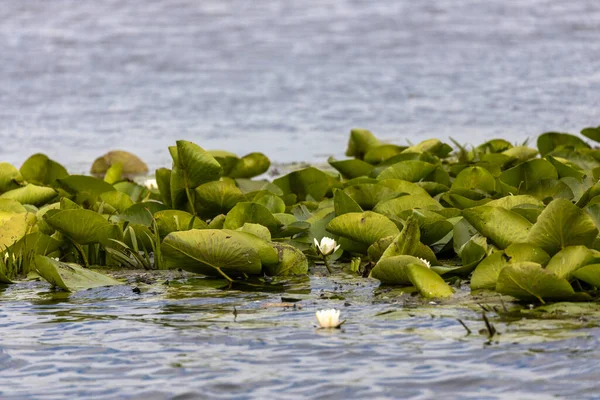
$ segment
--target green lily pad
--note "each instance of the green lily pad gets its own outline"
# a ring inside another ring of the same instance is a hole
[[[382,185],[365,183],[366,184],[358,184],[346,187],[343,191],[349,196],[364,210],[372,210],[375,206],[378,203],[398,196],[398,193],[387,187]]]
[[[278,254],[269,243],[251,234],[223,229],[224,230],[205,229],[174,232],[166,236],[161,245],[161,250],[164,256],[168,268],[181,268],[188,271],[213,276],[218,276],[224,274],[236,276],[243,274],[256,275],[261,273],[263,263],[270,265],[277,264],[279,260]]]
[[[44,215],[44,219],[50,226],[59,231],[76,242],[82,245],[102,242],[105,238],[104,229],[111,224],[101,215],[91,210],[79,209],[73,209],[71,210],[50,210]]]
[[[170,188],[171,170],[166,168],[161,168],[156,170],[155,175],[158,188],[161,195],[161,198],[164,204],[170,206],[172,205],[171,190]]]
[[[408,266],[412,264],[422,265],[425,268],[429,269],[424,262],[415,256],[407,255],[399,255],[395,256],[391,256],[384,259],[380,259],[376,266],[372,270],[369,277],[380,280],[383,283],[401,285],[411,285],[412,283],[408,274]]]
[[[364,129],[351,129],[350,136],[346,152],[345,151],[346,156],[362,159],[367,152],[372,149],[379,146],[380,144],[379,140],[369,131]]]
[[[415,216],[410,216],[407,220],[402,230],[393,240],[381,256],[380,261],[392,256],[405,255],[415,255],[420,243],[420,232],[418,220]]]
[[[599,232],[590,216],[566,199],[556,199],[551,202],[539,216],[536,223],[530,229],[526,242],[540,247],[545,250],[548,254],[553,255],[563,248],[574,245],[590,246]]]
[[[270,231],[265,226],[258,224],[250,223],[246,223],[241,227],[236,230],[247,233],[252,234],[268,242],[272,239]]]
[[[0,195],[0,199],[13,199],[24,205],[27,204],[31,204],[37,206],[41,206],[47,203],[56,197],[57,193],[52,189],[48,187],[38,186],[31,184],[27,184],[26,186],[11,190]]]
[[[255,152],[247,155],[236,161],[226,175],[232,178],[251,178],[265,173],[270,168],[270,160],[263,153]]]
[[[0,251],[1,251],[11,246],[26,235],[31,232],[36,222],[36,218],[35,214],[29,213],[16,213],[0,224]]]
[[[121,164],[122,168],[122,173],[129,176],[136,175],[143,175],[148,173],[148,167],[140,158],[129,152],[120,150],[114,150],[116,151],[111,151],[97,158],[94,162],[89,173],[96,175],[103,175],[108,171],[110,167],[116,164]]]
[[[537,300],[544,304],[546,300],[567,300],[575,296],[575,292],[567,280],[557,276],[553,273],[544,269],[539,264],[531,262],[521,262],[505,266],[500,272],[496,287],[496,291],[502,294],[506,294],[521,300]]]
[[[335,234],[364,244],[368,246],[380,239],[387,236],[395,236],[399,234],[397,226],[389,218],[377,213],[367,211],[363,213],[347,213],[336,217],[331,220],[326,227],[327,231]]]
[[[0,199],[0,212],[17,213],[23,213],[27,212],[27,209],[19,202],[13,199],[1,198]]]
[[[498,251],[490,254],[477,265],[471,277],[470,286],[472,290],[485,289],[495,289],[500,272],[508,263],[508,258],[503,251]]]
[[[191,229],[207,229],[208,227],[207,223],[187,212],[178,210],[162,210],[156,212],[154,215],[159,232],[160,237],[162,238],[173,232],[183,231]],[[192,222],[192,218],[194,218],[193,224]]]
[[[0,162],[0,193],[9,191],[18,188],[25,183],[22,175],[18,169],[11,164],[6,162]]]
[[[540,154],[543,156],[559,147],[580,148],[589,148],[589,145],[579,138],[573,135],[566,133],[551,132],[547,132],[539,136],[537,140],[537,144]]]
[[[542,159],[534,159],[520,164],[503,172],[500,177],[500,180],[507,184],[516,188],[521,188],[524,190],[528,190],[532,187],[538,184],[539,181],[546,179],[554,180],[558,179],[558,174],[555,167],[548,160]]]
[[[417,195],[407,195],[380,202],[376,205],[373,211],[391,217],[399,215],[406,210],[421,209],[435,210],[443,208],[441,204],[429,196]]]
[[[20,171],[23,177],[27,182],[42,186],[52,185],[58,179],[67,177],[69,174],[63,166],[42,154],[35,154],[28,158],[22,166],[21,165]],[[2,189],[3,184],[0,184],[0,192]]]
[[[590,127],[582,129],[581,132],[582,135],[591,139],[597,142],[600,142],[600,126],[598,127]]]
[[[338,216],[352,212],[361,213],[364,211],[359,204],[351,197],[342,190],[338,189],[334,189],[334,203],[335,215]]]
[[[273,214],[280,213],[284,213],[286,209],[286,205],[284,201],[278,196],[268,191],[264,190],[258,192],[253,195],[252,193],[246,194],[247,201],[252,202],[263,205],[266,208]]]
[[[572,274],[572,276],[593,286],[597,288],[600,287],[600,264],[596,263],[592,264],[588,264],[576,270]]]
[[[437,166],[423,161],[415,160],[405,160],[392,165],[383,170],[377,177],[379,180],[390,179],[397,179],[412,182],[418,182],[422,180],[435,170],[436,170]]]
[[[34,261],[36,270],[40,276],[54,286],[59,287],[64,290],[72,292],[99,287],[121,285],[122,283],[114,279],[107,276],[72,263],[63,263],[42,255],[37,255]]]
[[[501,207],[505,209],[510,210],[514,208],[525,204],[537,206],[541,207],[545,204],[535,197],[527,195],[509,195],[511,196],[506,196],[499,199],[493,200],[487,203],[486,206]]]
[[[239,202],[244,201],[245,197],[240,189],[234,185],[230,183],[219,181],[212,181],[198,186],[195,190],[195,208],[197,213],[203,218],[212,218],[220,214],[226,214]]]
[[[292,193],[297,196],[298,201],[304,201],[309,197],[317,201],[323,199],[330,189],[331,184],[329,175],[313,167],[298,170],[274,180],[273,183],[280,187],[284,194]]]
[[[264,206],[256,203],[246,202],[238,202],[227,215],[226,219],[223,226],[226,229],[230,229],[234,230],[240,228],[246,223],[258,223],[268,228],[271,233],[279,231],[283,224]]]
[[[134,182],[126,181],[121,181],[112,185],[117,191],[128,195],[131,200],[135,203],[143,201],[149,197],[151,192],[145,187],[141,185]]]
[[[442,298],[451,297],[454,293],[451,287],[435,272],[421,263],[413,263],[406,266],[406,272],[409,279],[413,286],[416,287],[420,294],[425,298]]]
[[[600,253],[583,246],[569,246],[562,249],[551,258],[546,267],[546,270],[552,272],[559,277],[571,280],[574,272],[583,266],[600,261]]]
[[[299,250],[295,247],[284,243],[271,243],[277,252],[280,260],[278,264],[269,266],[265,266],[265,271],[267,275],[274,276],[306,275],[308,271],[308,262],[306,256]]]
[[[542,248],[526,243],[516,243],[507,247],[504,252],[509,259],[509,261],[513,263],[517,262],[528,261],[534,262],[544,266],[550,261],[550,257]]]
[[[393,191],[397,193],[406,193],[410,195],[427,196],[432,196],[427,189],[419,185],[426,183],[428,184],[430,183],[439,186],[443,186],[433,182],[424,182],[414,183],[403,180],[397,179],[384,179],[379,181],[379,185],[384,186],[389,188]],[[446,191],[449,188],[444,187]]]
[[[372,171],[374,167],[370,164],[364,161],[358,159],[342,160],[336,160],[332,157],[328,158],[328,163],[334,168],[341,173],[343,177],[347,179],[351,179],[356,178],[362,176],[367,176]]]
[[[525,146],[516,146],[502,152],[501,154],[518,160],[521,162],[523,162],[533,158],[538,154],[538,150]]]
[[[464,218],[484,236],[488,238],[499,247],[503,249],[514,243],[522,243],[527,242],[528,236],[532,226],[528,220],[518,214],[500,207],[480,206],[463,211]]]
[[[379,164],[399,154],[408,147],[404,147],[391,144],[385,144],[374,147],[371,147],[364,155],[364,161],[373,165]]]
[[[451,189],[477,189],[488,193],[492,193],[496,191],[496,181],[492,174],[485,169],[480,167],[475,166],[463,169],[458,175],[452,184]]]
[[[110,192],[106,192],[101,194],[99,200],[104,203],[109,205],[119,212],[121,213],[133,205],[134,203],[128,195],[122,192],[116,191],[112,191]]]

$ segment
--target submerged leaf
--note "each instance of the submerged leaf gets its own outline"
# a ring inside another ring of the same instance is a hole
[[[64,290],[73,292],[76,291],[99,287],[121,285],[122,283],[114,279],[107,276],[72,263],[64,263],[45,256],[37,255],[34,261],[36,270],[40,276],[54,286],[59,287]]]

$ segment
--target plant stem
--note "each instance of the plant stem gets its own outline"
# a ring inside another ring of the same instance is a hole
[[[323,255],[322,257],[325,265],[327,269],[329,274],[331,275],[332,274],[332,270],[327,260],[327,256]]]

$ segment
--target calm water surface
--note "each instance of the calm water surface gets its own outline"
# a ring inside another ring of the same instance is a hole
[[[210,149],[226,149],[241,154],[260,150],[276,161],[322,161],[328,155],[342,156],[350,127],[367,127],[381,138],[401,144],[434,136],[475,143],[499,135],[516,142],[548,130],[577,132],[582,127],[600,124],[600,4],[595,0],[510,0],[366,1],[350,0],[232,1],[0,0],[0,160],[20,165],[31,153],[43,151],[76,172],[86,170],[96,156],[115,147],[133,151],[154,167],[170,165],[166,146],[183,137]],[[101,399],[128,398],[331,398],[597,398],[599,361],[597,315],[573,320],[504,319],[491,315],[502,334],[498,343],[486,344],[480,312],[473,308],[427,304],[415,309],[404,307],[404,297],[383,293],[371,282],[341,288],[335,280],[313,278],[282,294],[300,298],[301,309],[284,309],[270,306],[282,300],[281,293],[262,290],[225,292],[192,282],[145,287],[139,296],[129,286],[58,296],[36,282],[0,289],[0,395],[2,399],[75,397]],[[348,322],[342,331],[326,332],[313,329],[315,309],[340,306]],[[475,332],[469,336],[456,319],[463,319]],[[335,295],[342,289],[352,294]]]

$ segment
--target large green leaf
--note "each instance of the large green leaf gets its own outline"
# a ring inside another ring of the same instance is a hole
[[[251,178],[265,173],[270,168],[270,161],[263,153],[255,152],[247,155],[236,161],[226,175],[232,178]]]
[[[118,191],[111,191],[100,194],[99,201],[105,204],[111,206],[115,210],[121,213],[123,212],[134,204],[130,197],[126,194],[122,192]]]
[[[513,187],[525,190],[528,190],[539,183],[539,181],[546,179],[558,180],[558,174],[555,167],[547,160],[543,159],[534,159],[520,164],[503,172],[500,177],[501,181]]]
[[[103,242],[105,238],[105,229],[111,225],[103,216],[90,210],[78,209],[73,209],[69,210],[49,210],[44,216],[44,220],[51,226],[81,245]]]
[[[363,213],[363,210],[357,202],[351,197],[342,190],[338,189],[334,189],[334,201],[335,215],[338,216],[348,213],[353,212]]]
[[[273,183],[280,187],[285,194],[292,193],[297,196],[298,201],[306,201],[309,196],[316,201],[322,200],[328,192],[330,187],[330,176],[323,172],[313,167],[307,168],[292,172],[273,181]]]
[[[308,271],[308,262],[305,255],[295,247],[284,243],[272,243],[273,247],[277,250],[279,258],[279,263],[271,266],[265,266],[265,271],[267,275],[274,276],[305,275]]]
[[[410,285],[411,281],[409,277],[407,267],[411,264],[421,265],[427,268],[426,263],[416,257],[409,255],[398,255],[385,258],[380,260],[375,267],[371,270],[370,277],[379,280],[383,283],[389,284],[406,285]]]
[[[26,186],[11,190],[0,195],[0,198],[16,200],[22,204],[30,204],[38,207],[47,203],[56,197],[57,193],[52,189],[48,187],[38,186],[31,184],[27,184]]]
[[[120,150],[113,150],[97,158],[94,162],[89,173],[96,175],[103,175],[108,171],[110,167],[116,164],[121,164],[122,168],[122,173],[129,176],[134,175],[144,175],[148,173],[148,167],[142,160],[135,155],[129,152]]]
[[[392,165],[383,170],[377,177],[379,180],[390,179],[398,179],[413,182],[418,182],[422,180],[435,170],[438,166],[423,161],[415,160],[405,160]]]
[[[234,230],[240,228],[246,223],[255,223],[260,224],[268,228],[273,233],[278,232],[283,224],[264,206],[256,203],[248,202],[238,202],[227,215],[223,228]]]
[[[163,210],[155,213],[154,217],[156,221],[160,237],[166,237],[170,232],[184,231],[190,229],[205,229],[209,227],[204,221],[184,211],[176,210]],[[192,218],[194,218],[193,224],[192,222]]]
[[[379,164],[390,158],[395,156],[401,153],[406,147],[399,146],[391,144],[378,145],[380,146],[371,147],[364,155],[364,161],[374,165]]]
[[[585,128],[581,130],[581,134],[597,142],[600,142],[600,126],[598,127],[591,127]]]
[[[543,303],[547,300],[567,300],[573,297],[575,294],[574,290],[566,279],[558,277],[553,273],[544,269],[539,264],[531,262],[522,262],[505,266],[500,272],[496,287],[496,291],[502,294],[506,294],[521,300],[537,300]]]
[[[548,254],[553,255],[563,248],[573,245],[581,245],[590,246],[598,233],[598,230],[590,216],[566,199],[556,199],[551,202],[539,216],[536,223],[531,227],[526,241],[532,244],[543,248]]]
[[[341,160],[340,161],[336,160],[332,157],[328,158],[328,163],[334,168],[340,172],[345,179],[350,179],[362,176],[367,176],[374,169],[373,165],[359,159]]]
[[[167,267],[172,268],[181,268],[191,272],[214,276],[218,276],[222,273],[235,276],[243,274],[257,275],[261,273],[263,263],[270,265],[277,264],[279,260],[278,254],[269,243],[251,234],[223,229],[224,230],[205,229],[174,232],[165,237],[161,245],[161,249],[166,261]]]
[[[23,184],[23,177],[18,169],[11,164],[7,162],[0,162],[0,193],[15,189],[19,187]]]
[[[72,263],[64,263],[42,255],[36,255],[34,262],[38,274],[52,285],[71,292],[99,287],[121,285],[122,283],[114,279],[107,276]]]
[[[452,184],[451,189],[476,189],[488,193],[492,193],[496,191],[496,180],[492,174],[482,167],[475,166],[463,169],[458,175]]]
[[[361,213],[347,213],[336,217],[329,222],[326,228],[329,232],[364,244],[369,245],[384,237],[393,235],[394,236],[398,235],[399,231],[395,223],[383,215],[368,211]]]
[[[18,241],[26,235],[31,232],[36,222],[36,216],[32,213],[14,213],[11,217],[0,223],[0,251],[2,251],[13,244]]]
[[[142,225],[149,226],[153,223],[153,215],[159,211],[168,209],[168,207],[161,203],[152,201],[147,201],[149,202],[144,202],[135,204],[130,207],[123,212],[123,214],[119,215],[119,220]]]
[[[195,207],[197,214],[204,218],[212,218],[220,214],[226,214],[239,202],[244,200],[244,195],[238,187],[230,183],[221,181],[213,181],[198,186],[195,190]]]
[[[575,148],[590,148],[584,141],[577,137],[573,135],[566,133],[551,132],[547,132],[539,136],[537,140],[537,144],[540,154],[543,156],[552,151],[558,148],[562,147]]]
[[[378,203],[398,196],[398,194],[391,189],[383,185],[368,183],[358,184],[346,187],[343,191],[349,196],[364,210],[372,210],[375,206]]]
[[[170,180],[170,185],[171,197],[174,207],[179,208],[185,204],[187,196],[191,196],[195,188],[204,183],[218,180],[223,172],[222,168],[218,161],[201,147],[189,141],[178,140],[176,150],[172,149],[173,161],[174,159]]]
[[[409,279],[413,286],[415,286],[421,295],[426,298],[441,298],[450,297],[454,294],[452,288],[435,272],[421,263],[414,263],[407,265],[406,272]]]
[[[351,129],[350,136],[346,152],[346,156],[354,157],[360,159],[362,159],[367,152],[372,149],[380,145],[380,143],[370,131],[363,129]]]
[[[532,225],[527,219],[518,214],[500,207],[482,206],[464,210],[463,214],[464,218],[484,236],[489,238],[498,246],[503,249],[514,243],[521,243],[526,242]]]
[[[600,253],[596,251],[591,250],[584,246],[569,246],[562,249],[551,258],[546,267],[546,270],[554,273],[559,277],[571,280],[574,272],[583,266],[600,261]]]
[[[402,230],[394,239],[381,256],[380,261],[386,258],[401,255],[416,255],[420,242],[420,231],[418,223],[418,219],[414,216],[410,216],[407,220]]]
[[[374,207],[373,211],[383,214],[390,217],[398,216],[403,212],[407,210],[420,209],[436,210],[444,208],[439,202],[427,195],[405,195],[392,199],[383,201],[379,203]]]
[[[600,264],[596,263],[594,264],[589,264],[582,267],[576,270],[572,274],[572,276],[593,286],[600,289]]]
[[[470,286],[472,290],[485,289],[495,289],[500,272],[508,263],[508,259],[503,251],[498,251],[492,253],[489,255],[479,263],[473,272],[470,282]]]

